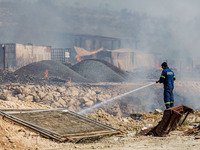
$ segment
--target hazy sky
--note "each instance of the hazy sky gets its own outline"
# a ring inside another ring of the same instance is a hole
[[[142,12],[150,14],[156,16],[171,16],[171,15],[180,17],[181,18],[191,19],[196,16],[200,14],[200,10],[199,8],[200,4],[200,0],[53,0],[53,4],[62,5],[71,5],[75,6],[79,3],[81,7],[90,7],[88,8],[95,7],[107,7],[114,10],[119,10],[123,8],[127,8],[128,10]],[[52,1],[52,0],[28,0],[30,3],[30,1],[34,3],[40,1],[38,2],[47,1],[45,2]],[[0,2],[16,2],[16,0],[0,0]],[[20,1],[28,2],[27,1],[27,0],[19,0]]]
[[[60,44],[65,43],[63,38],[55,34],[53,33],[73,32],[78,31],[78,28],[81,27],[81,22],[84,26],[84,31],[89,34],[99,35],[99,33],[104,36],[111,36],[115,37],[116,31],[111,31],[113,25],[118,24],[116,25],[122,24],[122,29],[131,28],[126,32],[132,31],[134,28],[132,24],[124,25],[125,24],[124,20],[115,20],[112,22],[109,20],[100,20],[103,17],[99,15],[96,19],[94,24],[91,24],[94,19],[86,20],[74,17],[69,18],[68,12],[72,14],[75,13],[66,10],[71,6],[79,8],[81,7],[92,9],[91,13],[96,11],[98,7],[99,13],[103,13],[104,10],[113,11],[120,11],[125,8],[129,11],[135,13],[148,15],[139,25],[139,29],[134,30],[140,30],[137,35],[140,42],[138,48],[142,49],[146,49],[166,52],[167,50],[172,52],[175,51],[188,56],[188,54],[196,56],[200,56],[200,51],[199,53],[200,45],[199,43],[200,39],[200,33],[199,29],[200,23],[200,0],[0,0],[0,7],[2,2],[5,2],[16,11],[10,13],[9,10],[6,15],[2,14],[1,16],[8,15],[0,21],[0,28],[2,25],[0,40],[6,40],[6,42],[17,42],[29,41],[34,43],[38,43],[40,42],[49,45],[56,41],[57,46],[63,46]],[[70,19],[77,22],[73,25],[69,25]],[[86,27],[88,21],[92,22]],[[107,21],[104,25],[102,21]],[[7,18],[7,24],[4,23]],[[125,33],[122,33],[121,39]],[[80,11],[86,10],[84,8]],[[80,26],[76,27],[78,23]],[[128,20],[132,20],[129,17]],[[36,5],[31,5],[32,3]],[[142,20],[137,18],[135,19]],[[118,13],[118,17],[120,18]],[[63,41],[59,40],[63,39]]]
[[[109,6],[109,8],[117,10],[118,9],[127,8],[128,10],[141,12],[156,16],[174,16],[187,19],[191,19],[200,14],[200,8],[199,10],[200,2],[199,0],[72,0],[74,1],[69,3],[76,4],[74,3],[78,2],[82,5],[80,6],[89,7],[101,6],[104,7]],[[67,1],[65,0],[60,0],[63,2],[61,3],[65,3]]]
[[[53,1],[54,4],[59,5],[71,5],[75,6],[79,3],[81,7],[89,7],[87,8],[96,7],[107,7],[114,10],[119,10],[123,8],[127,8],[128,10],[142,12],[150,14],[156,16],[171,16],[171,15],[180,17],[181,18],[191,19],[196,16],[200,15],[200,10],[199,8],[200,4],[200,0],[28,0],[30,2],[34,2],[32,3],[46,1],[46,2],[51,1]],[[0,2],[16,2],[16,0],[0,0]],[[18,0],[21,1],[27,2],[27,0]]]

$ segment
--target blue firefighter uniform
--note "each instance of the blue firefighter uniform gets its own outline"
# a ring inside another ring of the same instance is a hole
[[[166,108],[173,107],[174,105],[174,99],[173,95],[174,83],[175,77],[174,72],[170,69],[168,68],[170,67],[166,67],[165,70],[164,68],[161,74],[159,82],[164,84],[164,100]]]

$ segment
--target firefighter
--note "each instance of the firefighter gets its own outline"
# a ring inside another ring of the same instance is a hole
[[[174,98],[173,94],[174,84],[175,77],[174,73],[168,66],[166,62],[163,62],[161,65],[161,66],[163,70],[161,74],[160,78],[157,82],[156,80],[156,83],[163,83],[164,85],[164,100],[166,108],[166,109],[170,107],[173,107],[174,105]]]

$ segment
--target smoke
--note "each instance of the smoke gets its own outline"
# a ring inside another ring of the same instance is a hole
[[[89,34],[117,37],[124,39],[132,39],[132,43],[126,43],[122,45],[125,47],[129,47],[137,49],[146,50],[163,53],[163,59],[166,60],[173,54],[179,55],[180,58],[183,55],[189,56],[187,53],[183,54],[182,52],[187,51],[193,58],[194,52],[198,52],[198,41],[200,37],[198,32],[199,22],[199,10],[197,6],[200,2],[196,0],[189,1],[185,0],[179,0],[175,1],[171,0],[152,0],[148,1],[144,0],[109,0],[98,0],[94,1],[90,0],[84,0],[84,2],[79,0],[69,1],[71,0],[61,0],[57,1],[51,0],[21,0],[17,1],[11,0],[0,0],[0,6],[1,12],[3,11],[0,16],[0,32],[2,36],[0,40],[4,42],[15,42],[26,43],[26,42],[39,44],[52,45],[52,44],[58,47],[68,46],[64,36],[68,33]]]
[[[130,48],[137,49],[155,54],[160,63],[163,61],[167,61],[170,67],[174,69],[178,82],[180,79],[185,80],[191,79],[199,80],[200,60],[199,62],[200,52],[199,50],[200,32],[199,28],[200,24],[200,11],[198,7],[200,3],[200,0],[147,0],[95,0],[86,0],[82,1],[78,0],[61,0],[57,1],[53,0],[0,0],[0,39],[1,43],[30,43],[64,48],[69,47],[66,36],[68,33],[81,34],[89,34],[98,35],[121,38],[123,42],[122,45],[123,48]]]
[[[1,14],[1,18],[2,25],[0,31],[3,36],[1,36],[1,41],[5,42],[9,42],[14,43],[12,42],[25,43],[31,43],[43,45],[50,45],[63,46],[62,43],[64,43],[64,38],[60,43],[61,35],[59,35],[63,32],[69,31],[70,29],[66,21],[71,19],[68,16],[69,11],[67,8],[65,11],[63,7],[59,8],[59,6],[55,5],[54,1],[49,0],[49,1],[45,0],[39,1],[23,1],[25,0],[13,1],[6,1],[6,2],[2,1],[0,6],[2,7],[5,14]]]

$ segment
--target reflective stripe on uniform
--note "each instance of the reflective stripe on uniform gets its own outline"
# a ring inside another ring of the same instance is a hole
[[[171,103],[174,103],[172,100]]]
[[[160,77],[165,79],[165,76],[161,75],[162,76]]]
[[[170,104],[170,102],[166,102],[165,105]]]

